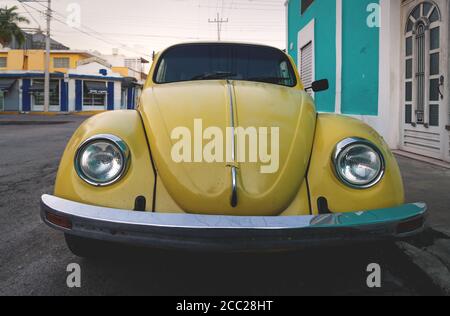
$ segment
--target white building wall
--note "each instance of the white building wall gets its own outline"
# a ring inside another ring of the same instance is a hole
[[[22,112],[23,110],[23,89],[22,91],[23,80],[21,79],[18,80],[19,84],[19,111]]]
[[[73,112],[75,111],[76,93],[76,83],[75,85],[76,80],[72,79],[70,79],[68,83],[68,108],[69,112]]]
[[[121,97],[122,99],[121,91],[122,83],[120,82],[115,82],[114,85],[114,110],[120,110],[121,108]]]
[[[385,140],[391,149],[398,149],[400,142],[400,131],[401,117],[400,113],[402,101],[400,93],[401,89],[400,85],[401,79],[400,65],[401,57],[401,24],[401,0],[380,0],[381,20],[380,26],[379,51],[379,83],[378,106],[378,116],[353,115],[351,116],[361,120],[375,129]]]

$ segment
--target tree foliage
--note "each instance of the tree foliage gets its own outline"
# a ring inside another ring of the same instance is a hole
[[[19,25],[19,24],[23,23],[28,24],[31,22],[25,17],[21,16],[18,12],[18,6],[13,6],[9,8],[5,6],[6,7],[0,8],[0,44],[4,45],[11,43],[14,37],[21,46],[25,41],[25,35]]]

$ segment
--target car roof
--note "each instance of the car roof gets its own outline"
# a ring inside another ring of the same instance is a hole
[[[286,53],[281,49],[270,45],[259,43],[246,42],[230,41],[192,41],[190,42],[184,42],[172,45],[160,51],[161,52],[163,52],[169,49],[180,46],[189,45],[201,45],[216,44],[235,45],[241,45],[256,46],[270,48],[278,50],[281,52]]]

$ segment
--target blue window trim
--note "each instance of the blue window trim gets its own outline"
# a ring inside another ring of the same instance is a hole
[[[60,81],[61,89],[61,112],[68,112],[68,105],[69,101],[68,96],[68,83],[64,81],[66,80],[62,80]]]
[[[75,103],[75,111],[82,111],[83,103],[83,84],[82,80],[76,80],[75,87],[76,94]]]
[[[22,82],[22,111],[25,112],[30,112],[31,110],[31,94],[29,93],[29,89],[31,85],[31,80],[29,79],[23,79]]]
[[[130,109],[134,109],[134,103],[133,105],[134,101],[133,92],[133,87],[129,87],[128,90],[127,105],[127,109],[132,110]]]
[[[107,110],[111,111],[114,110],[114,82],[108,82],[108,89],[107,106]]]

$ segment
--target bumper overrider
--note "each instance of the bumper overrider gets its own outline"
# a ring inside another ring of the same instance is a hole
[[[348,213],[341,213],[311,216],[247,217],[180,214],[165,214],[114,209],[83,204],[44,194],[41,200],[41,215],[44,222],[51,227],[68,234],[84,238],[169,249],[244,251],[287,250],[320,245],[331,245],[337,243],[409,237],[424,231],[427,207],[424,203],[408,204],[394,208]]]

